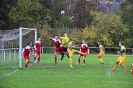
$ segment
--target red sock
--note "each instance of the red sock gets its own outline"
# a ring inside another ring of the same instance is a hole
[[[34,62],[36,60],[36,56],[34,56]]]
[[[40,56],[39,54],[38,62],[40,62]]]
[[[78,63],[80,63],[80,58],[78,58]]]
[[[29,67],[28,66],[28,63],[25,63],[25,68]]]
[[[85,64],[85,60],[83,60],[84,65]]]
[[[55,65],[57,62],[57,58],[55,56],[54,61]]]

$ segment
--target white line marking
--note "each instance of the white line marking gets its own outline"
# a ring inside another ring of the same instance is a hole
[[[9,76],[14,73],[15,73],[20,70],[18,69],[14,71],[4,75],[0,77],[1,78],[3,78]]]
[[[10,75],[15,73],[21,69],[18,69],[14,70],[14,71],[9,73],[2,76],[0,76],[0,79],[2,79],[2,78],[10,76]],[[28,65],[31,66],[33,64]]]
[[[111,74],[111,70],[110,72],[112,65],[113,62],[111,62],[111,63],[108,73],[107,71],[107,75],[109,78]]]

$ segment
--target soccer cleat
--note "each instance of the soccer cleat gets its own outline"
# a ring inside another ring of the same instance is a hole
[[[76,64],[81,64],[77,62]]]
[[[124,68],[125,73],[127,70],[127,68]]]
[[[114,70],[113,68],[112,72],[116,71]]]
[[[104,62],[99,63],[102,64],[104,64]]]
[[[74,68],[71,64],[70,67],[70,68]]]
[[[36,61],[33,62],[36,63]]]
[[[83,63],[83,65],[87,65],[85,64]]]

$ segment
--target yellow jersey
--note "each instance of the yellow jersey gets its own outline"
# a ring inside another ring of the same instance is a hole
[[[99,45],[99,49],[100,53],[102,51],[104,51],[104,47],[101,45]]]
[[[126,50],[125,46],[121,46],[120,49],[120,56],[126,56]]]
[[[67,49],[70,50],[72,50],[72,47],[70,47],[74,44],[71,42],[69,42]]]
[[[67,46],[69,42],[69,37],[61,37],[59,38],[63,41],[62,42],[63,47],[67,47]]]

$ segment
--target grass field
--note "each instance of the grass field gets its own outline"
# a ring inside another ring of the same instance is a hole
[[[5,67],[2,65],[0,65],[0,88],[133,88],[133,76],[132,76],[130,71],[131,67],[131,63],[133,62],[133,56],[127,56],[127,58],[125,64],[128,68],[128,72],[124,72],[123,68],[119,66],[118,67],[115,72],[111,72],[112,69],[118,56],[104,56],[103,59],[105,63],[104,65],[99,64],[99,62],[96,55],[93,55],[87,56],[86,61],[86,65],[82,65],[82,58],[81,60],[81,64],[76,64],[78,56],[76,54],[73,58],[73,64],[74,68],[73,69],[69,67],[69,59],[66,57],[64,58],[62,63],[60,63],[60,57],[58,54],[58,62],[57,66],[54,66],[53,61],[53,55],[45,55],[41,56],[41,63],[39,64],[36,63],[35,65],[33,62],[33,57],[30,62],[31,62],[28,69],[24,69],[24,68],[21,69],[9,67],[10,68],[3,69],[1,69]],[[7,64],[6,62],[5,66],[7,66],[8,62]],[[12,65],[8,65],[9,66],[14,66]],[[24,65],[24,60],[23,63]]]

